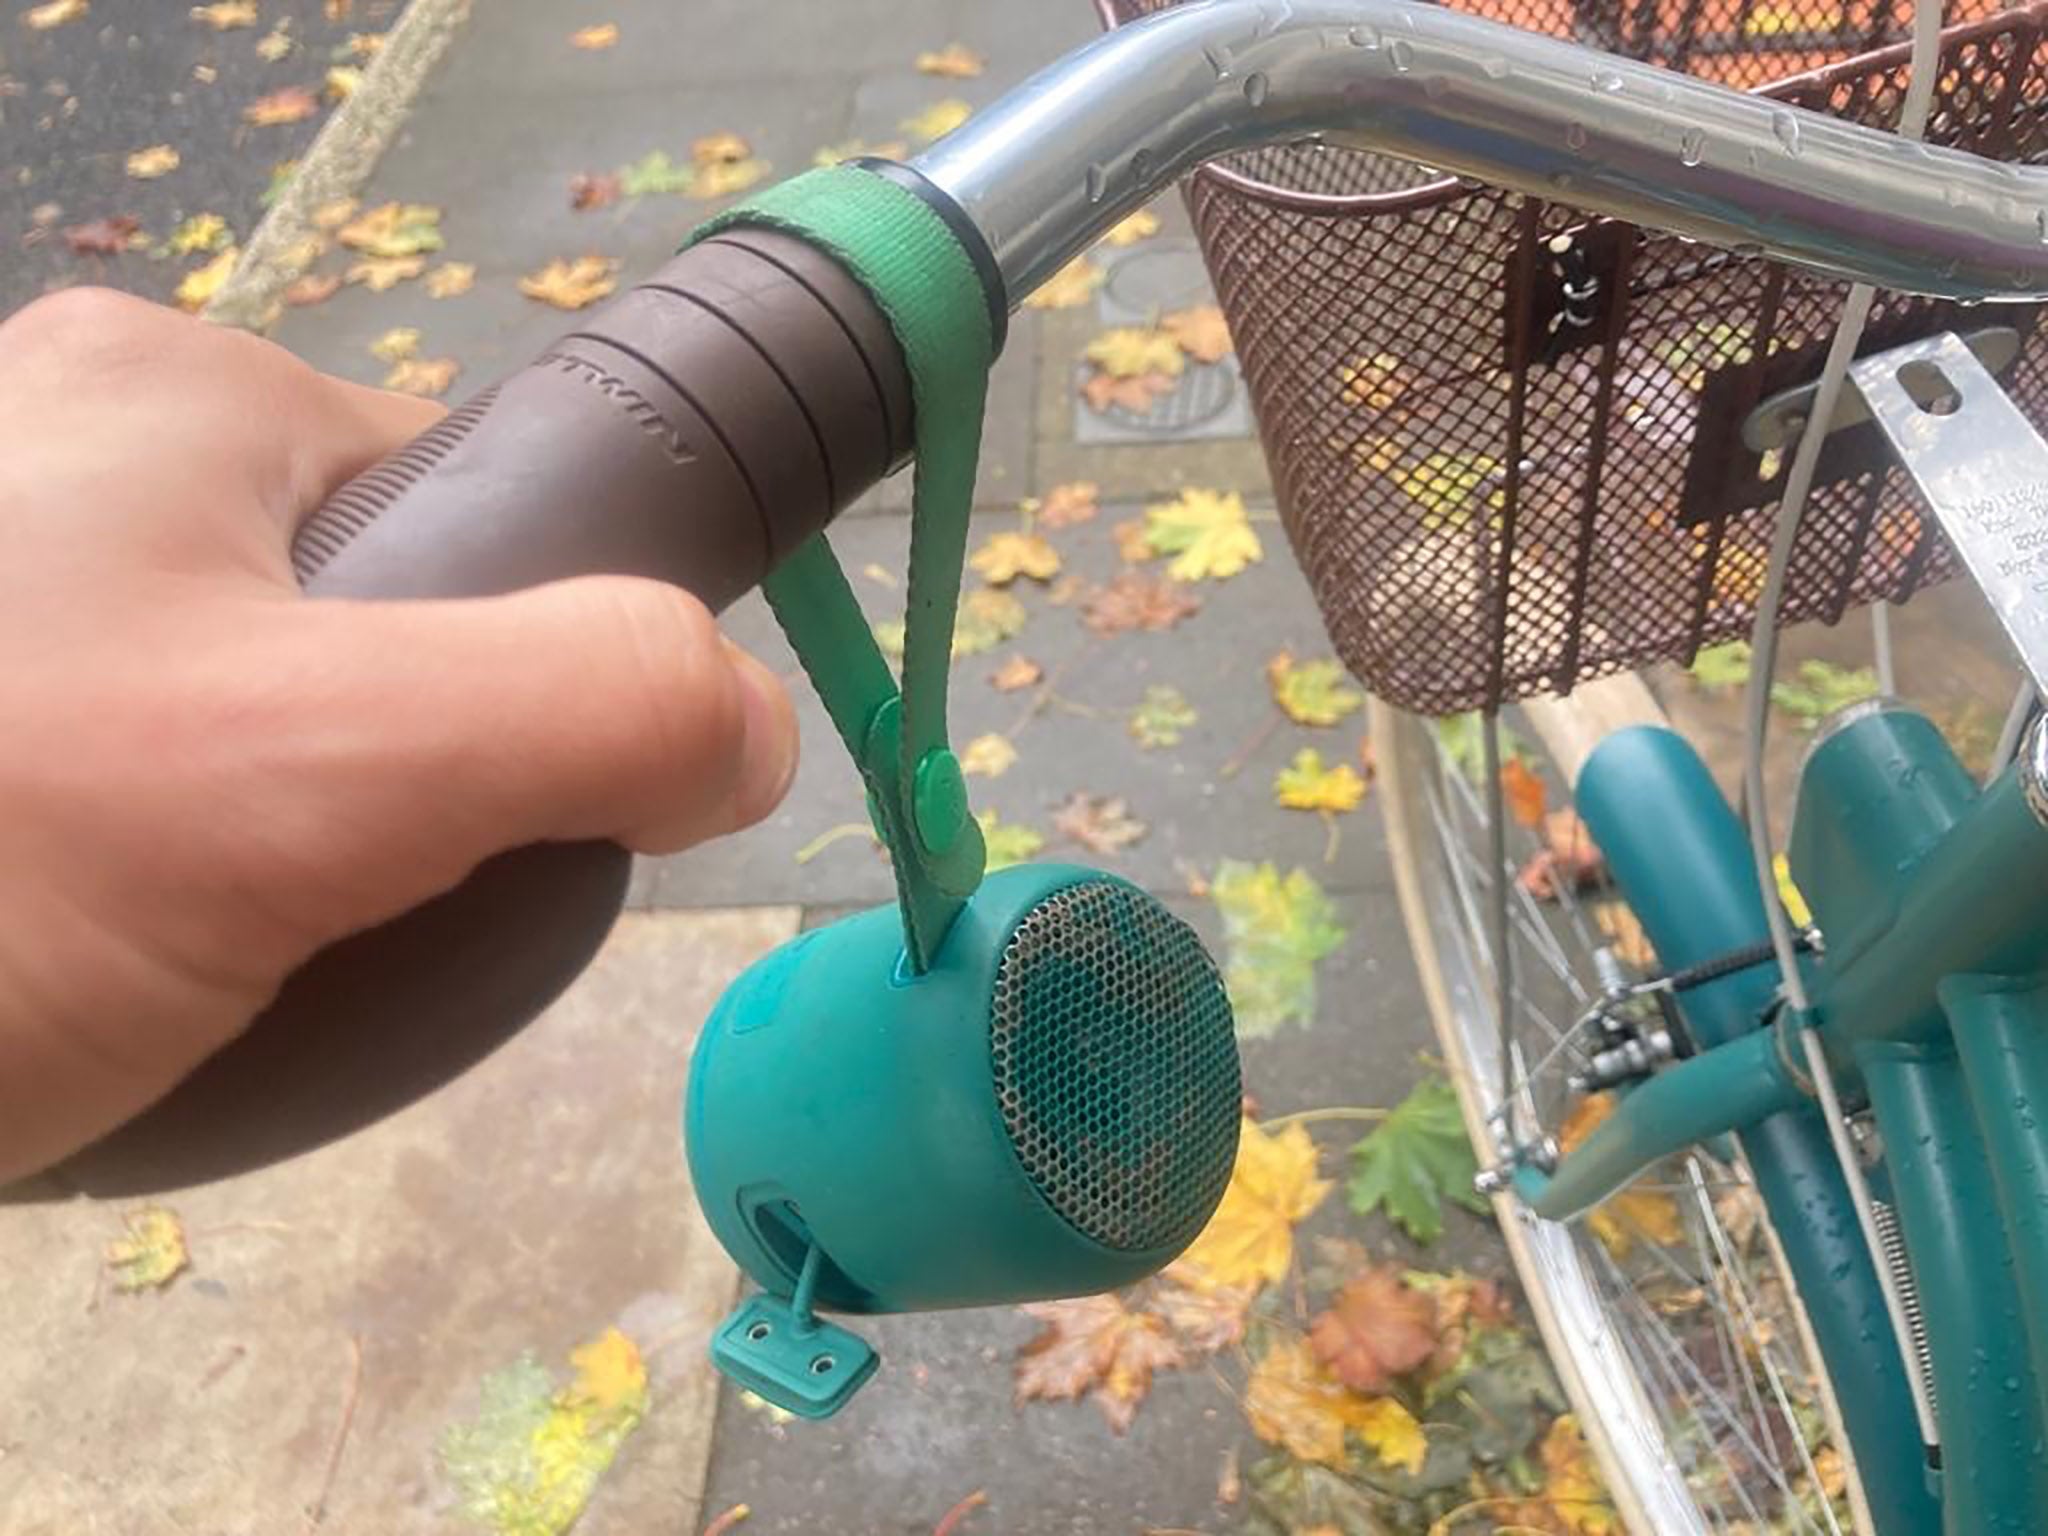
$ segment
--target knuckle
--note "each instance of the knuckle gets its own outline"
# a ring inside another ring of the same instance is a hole
[[[603,597],[618,644],[612,648],[625,668],[617,680],[625,698],[625,727],[654,741],[661,768],[699,773],[729,756],[744,734],[744,699],[712,614],[699,600],[679,589],[654,581],[612,580],[603,583]]]
[[[161,348],[167,321],[177,326],[184,323],[157,305],[111,289],[81,285],[44,295],[22,308],[4,323],[8,351],[52,354],[87,366],[126,363],[146,358]]]

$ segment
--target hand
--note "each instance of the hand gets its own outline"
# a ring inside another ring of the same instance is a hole
[[[488,855],[539,840],[610,838],[643,852],[669,852],[759,820],[781,799],[795,768],[795,717],[775,676],[723,640],[703,605],[674,588],[623,578],[580,579],[497,599],[391,604],[303,600],[288,561],[293,530],[334,488],[433,422],[437,406],[324,377],[269,343],[116,294],[75,289],[35,303],[0,327],[0,1181],[43,1167],[145,1107],[261,1012],[287,974],[325,945],[451,888]]]

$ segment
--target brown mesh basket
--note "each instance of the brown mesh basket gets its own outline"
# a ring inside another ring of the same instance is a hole
[[[1342,659],[1370,688],[1397,705],[1432,714],[1471,709],[1665,658],[1688,661],[1701,646],[1745,634],[1753,618],[1788,455],[1745,447],[1742,424],[1761,401],[1816,377],[1845,290],[1841,284],[1358,151],[1306,146],[1258,151],[1200,171],[1183,191],[1237,347],[1288,532]],[[1873,125],[1894,127],[1904,96],[1910,6],[1799,0],[1475,1],[1468,9]],[[1870,426],[1830,435],[1790,569],[1783,618],[1837,621],[1851,604],[1900,600],[1950,573],[1952,556]],[[1929,141],[2030,163],[2048,155],[2048,54],[2038,44],[2048,2],[2004,12],[1964,0],[1965,22],[1946,33]],[[2048,415],[2048,361],[2039,306],[1985,308],[1886,293],[1877,302],[1862,350],[1878,351],[1939,330],[2010,326],[2023,340],[2003,382],[2033,420]],[[1113,20],[1127,20],[1176,0],[1105,0]]]

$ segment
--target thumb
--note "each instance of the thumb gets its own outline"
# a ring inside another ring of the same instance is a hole
[[[709,611],[691,595],[663,584],[619,576],[567,581],[500,597],[424,602],[309,601],[298,606],[319,684],[307,692],[314,723],[305,728],[324,811],[356,847],[322,850],[367,877],[361,892],[394,911],[447,887],[493,853],[532,842],[605,838],[647,853],[670,852],[758,821],[779,803],[795,772],[798,738],[790,699],[773,672],[722,638]]]

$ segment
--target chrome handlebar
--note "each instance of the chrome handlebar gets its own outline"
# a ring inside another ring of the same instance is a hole
[[[911,162],[966,213],[990,245],[1013,305],[1126,214],[1205,161],[1253,147],[1305,142],[1383,153],[1605,215],[1888,288],[1969,300],[2048,297],[2048,173],[1929,146],[1626,59],[1411,0],[1201,0],[1113,31],[1043,70]]]

